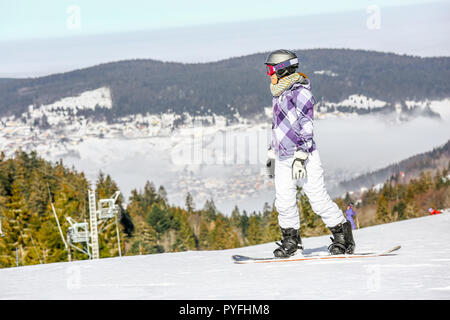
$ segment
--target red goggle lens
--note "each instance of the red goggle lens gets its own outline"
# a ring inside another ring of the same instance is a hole
[[[274,66],[268,65],[266,65],[266,69],[267,73],[268,76],[272,76],[276,71],[274,68]]]

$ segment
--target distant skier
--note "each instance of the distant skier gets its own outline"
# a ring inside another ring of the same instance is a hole
[[[357,214],[356,210],[353,207],[353,203],[349,203],[347,207],[346,213],[346,217],[347,221],[349,221],[351,225],[352,229],[356,229],[356,227],[355,223],[354,218]]]
[[[440,214],[441,212],[441,211],[431,208],[428,209],[428,210],[431,215],[433,215]]]
[[[323,171],[318,151],[313,136],[313,109],[315,101],[310,90],[311,86],[309,78],[305,74],[296,72],[299,62],[295,53],[287,50],[277,50],[269,54],[265,62],[268,76],[271,80],[270,88],[273,98],[272,142],[268,154],[267,168],[270,176],[274,176],[276,193],[275,206],[278,213],[278,221],[283,237],[274,253],[275,257],[290,257],[299,249],[303,249],[299,232],[300,223],[296,196],[297,192],[296,185],[299,180],[314,212],[320,216],[333,235],[331,244],[328,248],[331,254],[353,253],[355,247],[350,222],[347,221],[342,212],[329,196],[324,184]]]

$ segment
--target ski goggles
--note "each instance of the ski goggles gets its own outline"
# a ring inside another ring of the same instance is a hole
[[[294,58],[294,59],[289,60],[276,65],[266,65],[266,69],[268,77],[269,76],[271,76],[279,70],[281,70],[292,65],[298,64],[298,58]]]

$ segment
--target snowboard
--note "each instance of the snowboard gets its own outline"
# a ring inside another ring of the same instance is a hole
[[[277,258],[273,257],[263,258],[257,258],[239,255],[233,255],[232,258],[233,262],[239,264],[265,263],[280,262],[306,261],[319,260],[326,260],[347,259],[366,258],[384,256],[392,255],[392,253],[400,249],[402,247],[399,245],[388,250],[376,252],[370,252],[350,254],[338,255],[333,255],[329,254],[323,255],[318,254],[302,255],[295,255],[291,257],[287,258]]]

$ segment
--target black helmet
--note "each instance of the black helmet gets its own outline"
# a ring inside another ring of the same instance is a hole
[[[298,59],[297,55],[293,52],[288,50],[281,49],[271,52],[267,57],[265,63],[267,67],[267,74],[270,76],[276,73],[278,78],[280,78],[290,74],[294,73],[298,67]]]

